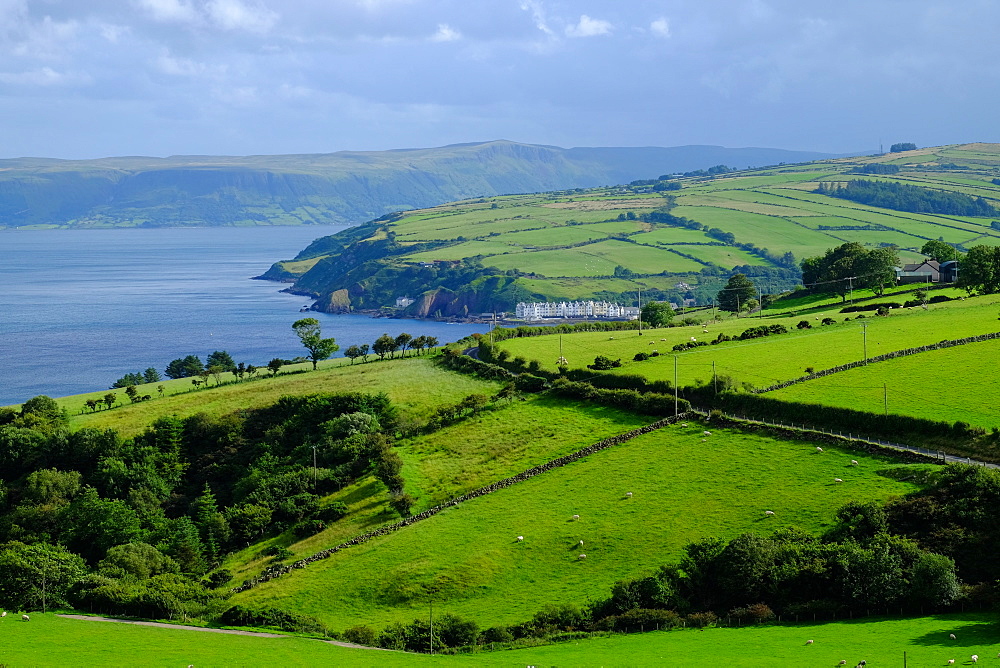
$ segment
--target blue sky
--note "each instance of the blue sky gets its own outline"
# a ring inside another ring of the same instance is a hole
[[[563,146],[623,146],[703,144],[759,146],[839,152],[873,150],[900,140],[924,145],[1000,140],[997,117],[1000,2],[989,0],[491,0],[0,0],[0,157],[35,156],[82,158],[122,155],[323,153],[340,150],[372,150],[503,139]]]

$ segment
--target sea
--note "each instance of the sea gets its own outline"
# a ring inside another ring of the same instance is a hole
[[[0,406],[15,404],[41,394],[56,397],[104,389],[126,374],[154,367],[162,374],[169,361],[194,353],[203,360],[214,350],[227,350],[235,360],[262,366],[275,356],[287,359],[306,354],[290,326],[298,318],[315,317],[321,321],[323,337],[335,337],[342,353],[351,344],[371,343],[383,333],[436,336],[443,344],[489,328],[481,325],[301,312],[312,300],[280,291],[288,284],[253,279],[276,261],[291,258],[315,239],[345,229],[338,226],[298,226],[80,230],[0,230]]]

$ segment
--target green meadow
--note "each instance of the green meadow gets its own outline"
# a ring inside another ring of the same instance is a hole
[[[736,628],[712,628],[704,631],[680,630],[578,640],[540,647],[452,656],[428,655],[340,647],[317,640],[297,637],[276,638],[217,634],[185,630],[66,619],[51,615],[33,615],[31,623],[3,621],[4,642],[0,646],[0,660],[9,666],[128,665],[161,666],[244,666],[268,664],[282,666],[464,666],[649,666],[678,665],[709,668],[728,666],[751,668],[776,664],[795,666],[837,666],[842,659],[852,665],[863,659],[873,666],[903,665],[903,652],[909,667],[945,666],[950,658],[958,665],[970,665],[969,657],[976,653],[988,666],[1000,643],[1000,631],[992,613],[957,613],[910,619],[883,618],[816,624],[794,624]]]
[[[685,543],[713,536],[730,538],[748,530],[764,532],[793,525],[815,534],[830,524],[839,506],[851,500],[884,499],[916,488],[878,473],[901,465],[890,460],[832,447],[818,454],[814,444],[728,429],[712,429],[711,438],[701,435],[705,427],[693,422],[659,430],[497,492],[464,503],[400,531],[348,549],[304,568],[235,596],[236,603],[282,607],[313,615],[337,630],[360,622],[376,627],[421,616],[432,602],[436,611],[453,613],[486,626],[524,621],[546,604],[579,603],[606,595],[614,582],[643,574],[676,558]],[[419,468],[421,454],[411,447],[400,452],[410,469]],[[860,467],[850,467],[850,459],[858,459]],[[777,513],[767,519],[764,510]]]

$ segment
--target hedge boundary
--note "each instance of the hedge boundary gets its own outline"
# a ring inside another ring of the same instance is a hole
[[[1000,332],[996,332],[953,340],[944,340],[938,343],[918,347],[903,349],[863,360],[852,362],[816,372],[799,378],[783,382],[764,388],[752,390],[753,394],[762,394],[786,388],[790,386],[870,364],[931,351],[940,350],[952,347],[991,340],[1000,339]]]
[[[230,590],[233,594],[245,591],[329,557],[346,548],[367,542],[377,537],[386,535],[431,517],[450,507],[475,498],[507,488],[551,470],[579,460],[592,454],[626,442],[640,436],[660,429],[687,417],[686,412],[675,416],[671,416],[641,427],[607,438],[568,455],[563,456],[460,496],[397,522],[379,528],[355,537],[334,547],[326,549],[288,565],[270,567],[257,576]]]

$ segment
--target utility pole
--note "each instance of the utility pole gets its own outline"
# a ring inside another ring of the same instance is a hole
[[[718,394],[717,379],[716,362],[714,359],[712,363],[713,369],[713,382],[714,392],[716,395]]]
[[[759,318],[762,319],[763,310],[762,297],[762,292],[760,288],[757,288],[758,294],[758,310]]]
[[[638,310],[638,327],[639,331],[637,335],[642,336],[642,332],[641,325],[642,327],[641,312],[641,288],[637,288],[637,300],[639,312]]]
[[[678,360],[676,352],[674,358],[674,379],[675,411],[675,417],[679,416],[678,396],[679,392],[678,383]]]
[[[863,331],[863,339],[864,361],[865,365],[869,364],[868,363],[867,350],[867,321],[862,323]]]
[[[317,446],[313,444],[312,448],[313,452],[313,462],[314,484],[314,492],[316,491],[317,485]]]
[[[433,639],[433,601],[432,599],[429,601],[430,605],[430,654],[432,655],[434,654]]]
[[[884,411],[886,418],[888,414],[887,391],[887,383],[883,383],[884,397]]]

